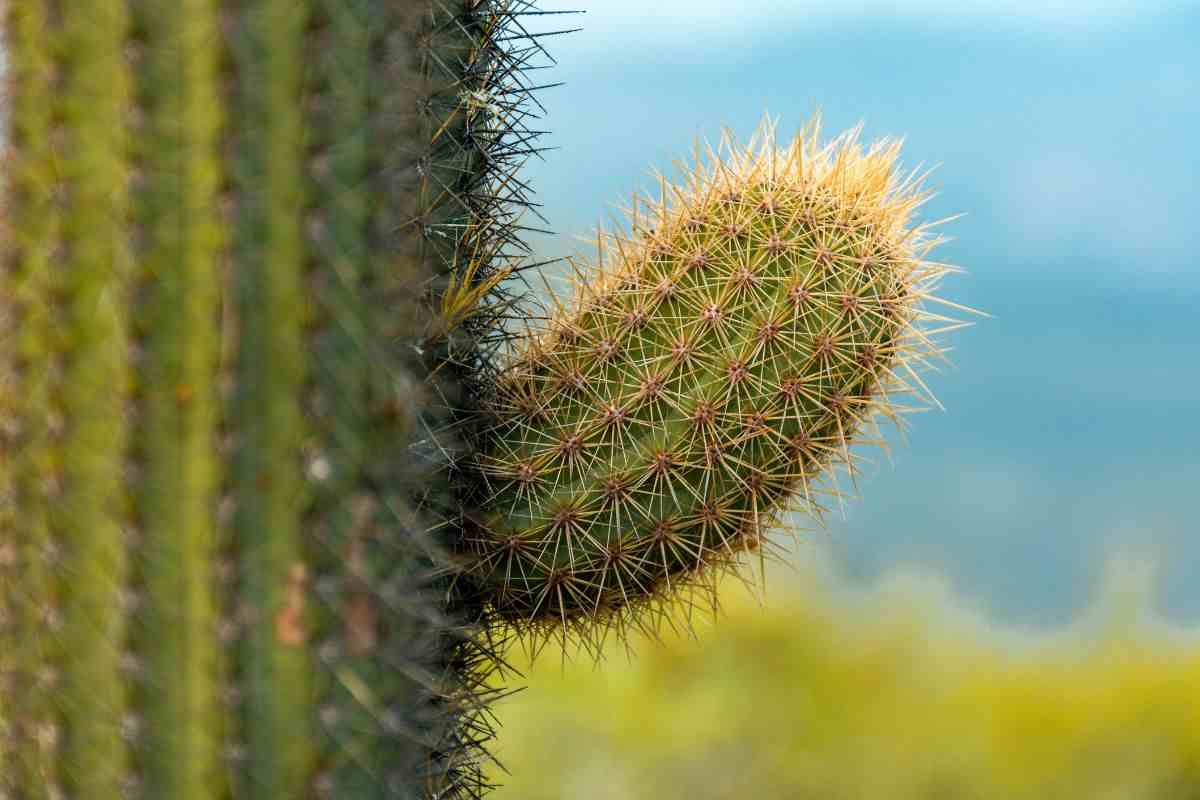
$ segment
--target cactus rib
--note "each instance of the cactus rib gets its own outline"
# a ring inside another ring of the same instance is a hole
[[[49,749],[58,748],[60,789],[71,796],[104,799],[120,797],[129,767],[123,724],[128,720],[128,692],[120,670],[120,656],[127,636],[128,556],[125,541],[130,501],[122,482],[129,431],[127,418],[131,373],[128,357],[129,255],[127,243],[129,159],[126,125],[130,101],[130,76],[124,57],[129,25],[126,4],[118,0],[64,3],[56,22],[61,26],[57,55],[62,82],[54,101],[63,136],[56,153],[62,196],[61,259],[50,268],[61,273],[61,318],[53,340],[63,368],[50,402],[62,415],[63,427],[55,445],[56,477],[61,483],[51,509],[51,530],[61,558],[54,566],[59,608],[46,610],[54,617],[45,627],[61,657],[55,695],[59,713],[58,742],[44,742]]]
[[[217,701],[218,659],[216,590],[217,366],[220,273],[224,242],[217,197],[220,186],[217,53],[210,45],[217,32],[217,4],[212,0],[156,1],[135,6],[132,50],[140,77],[135,86],[141,122],[132,146],[139,178],[134,194],[136,262],[133,334],[139,356],[133,404],[136,422],[133,450],[136,542],[130,542],[131,588],[140,600],[130,616],[131,638],[123,666],[134,690],[129,728],[136,779],[144,796],[202,800],[223,781],[219,746],[221,709]],[[171,602],[146,602],[146,598],[172,598]]]
[[[238,632],[234,681],[240,692],[235,738],[244,748],[245,762],[237,772],[239,795],[249,797],[290,797],[302,794],[312,759],[312,740],[295,733],[306,728],[310,690],[306,599],[310,575],[306,565],[300,511],[305,500],[300,453],[306,435],[300,400],[305,371],[302,326],[304,318],[302,211],[304,200],[301,97],[304,29],[309,6],[285,0],[268,0],[240,7],[231,44],[235,74],[233,112],[239,121],[232,138],[232,180],[236,206],[232,237],[233,301],[238,324],[234,392],[228,427],[236,443],[229,480],[235,507],[230,535],[239,578],[233,622]]]
[[[50,680],[57,677],[48,641],[41,633],[46,612],[57,604],[52,570],[45,560],[54,543],[49,516],[54,451],[50,436],[62,417],[49,406],[52,377],[50,327],[54,281],[61,280],[60,270],[52,269],[62,218],[53,194],[58,172],[50,134],[55,125],[50,80],[56,58],[46,41],[47,16],[41,3],[8,4],[5,25],[8,65],[7,81],[12,97],[20,99],[9,108],[9,146],[20,151],[24,158],[9,161],[3,234],[11,244],[3,262],[4,275],[0,290],[0,336],[5,344],[3,385],[0,395],[0,430],[6,455],[0,462],[6,484],[0,492],[0,697],[0,796],[23,786],[56,786],[59,780],[53,750],[38,745],[39,731],[47,740],[58,725]]]

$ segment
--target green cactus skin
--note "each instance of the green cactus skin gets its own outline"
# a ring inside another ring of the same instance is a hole
[[[472,228],[486,217],[452,199],[476,195],[472,182],[487,174],[478,150],[463,148],[467,112],[459,96],[480,52],[482,18],[451,17],[428,3],[373,5],[359,1],[317,3],[308,35],[321,41],[309,91],[314,115],[307,158],[311,183],[306,217],[311,256],[306,279],[314,295],[306,334],[313,363],[304,398],[314,444],[305,452],[310,490],[308,555],[314,589],[311,637],[319,655],[313,682],[319,724],[317,793],[329,797],[411,796],[462,791],[476,780],[472,753],[456,748],[446,709],[466,689],[454,683],[469,672],[459,663],[471,640],[454,632],[442,595],[433,598],[436,542],[422,533],[441,522],[407,496],[411,487],[450,494],[448,464],[441,458],[418,472],[408,459],[398,459],[394,443],[425,437],[424,427],[440,414],[437,396],[416,380],[437,366],[411,356],[411,346],[430,325],[429,286],[460,261],[452,249],[438,247],[425,232]],[[397,602],[425,597],[426,608],[400,610]],[[454,449],[451,431],[436,434],[439,448]],[[447,393],[457,386],[437,381]]]
[[[921,306],[947,267],[922,260],[935,241],[908,224],[911,211],[925,198],[918,181],[904,180],[894,169],[899,145],[883,141],[864,154],[851,133],[821,147],[816,124],[779,149],[769,123],[746,148],[727,140],[688,170],[678,185],[663,184],[660,201],[634,199],[629,237],[601,234],[601,269],[583,269],[573,304],[556,310],[545,329],[525,342],[498,383],[495,427],[487,433],[479,464],[491,481],[486,513],[472,534],[472,572],[486,585],[502,615],[537,631],[654,620],[646,605],[690,585],[702,588],[739,553],[764,547],[764,534],[789,503],[816,511],[815,483],[839,463],[846,465],[874,414],[895,415],[892,398],[916,376],[912,368],[934,352],[922,321],[937,318]]]
[[[235,602],[225,609],[236,637],[232,682],[241,700],[235,712],[234,794],[254,798],[301,796],[313,756],[312,738],[295,735],[307,727],[311,687],[306,614],[308,582],[302,527],[305,498],[301,457],[306,431],[300,403],[305,374],[302,210],[304,203],[302,76],[307,5],[281,0],[268,0],[236,8],[231,45],[234,75],[231,104],[238,124],[231,132],[233,210],[231,299],[238,325],[233,397],[227,427],[235,443],[229,480],[234,511],[228,543],[230,556],[236,565]]]
[[[61,276],[49,267],[55,258],[61,215],[53,197],[58,171],[49,136],[54,122],[49,85],[54,57],[45,43],[45,11],[39,3],[9,6],[7,27],[9,85],[36,102],[20,103],[8,112],[10,145],[25,155],[8,166],[3,236],[7,241],[0,298],[3,384],[0,388],[0,425],[4,454],[0,462],[0,590],[0,718],[0,795],[11,794],[16,786],[56,785],[56,759],[52,750],[35,745],[37,732],[48,734],[58,725],[48,684],[37,677],[54,675],[41,667],[54,663],[48,637],[42,636],[42,607],[54,601],[54,578],[44,559],[52,544],[47,490],[54,468],[50,429],[62,417],[50,409],[51,376],[59,367],[51,362],[49,330],[51,280]]]
[[[218,611],[215,594],[216,530],[214,512],[217,497],[218,337],[221,258],[226,244],[217,201],[220,187],[218,53],[210,46],[217,34],[217,6],[213,0],[159,1],[136,4],[129,47],[137,74],[135,103],[142,121],[131,143],[139,175],[133,198],[137,242],[133,334],[139,352],[132,408],[136,422],[131,459],[134,468],[130,593],[136,598],[125,668],[134,692],[126,733],[132,746],[134,784],[145,796],[203,800],[220,781],[220,705],[214,701],[218,687],[219,651],[214,645]]]
[[[527,2],[316,0],[301,2],[42,0],[6,5],[3,20],[9,65],[0,339],[0,798],[476,797],[487,788],[479,766],[490,732],[486,708],[496,645],[482,598],[456,591],[447,551],[461,524],[467,411],[488,381],[511,297],[496,281],[524,258],[517,215],[529,202],[514,176],[539,134],[527,129],[529,86],[520,72],[542,51],[519,27]]]
[[[127,357],[130,260],[124,234],[128,211],[129,154],[124,136],[130,84],[122,53],[129,21],[123,2],[99,0],[64,8],[45,24],[59,28],[52,51],[58,85],[47,87],[53,122],[50,136],[59,222],[56,252],[46,267],[53,274],[49,298],[48,349],[53,376],[49,394],[51,455],[46,482],[49,537],[42,555],[54,577],[50,596],[34,599],[51,659],[38,666],[44,688],[54,704],[58,718],[42,720],[35,731],[24,725],[22,749],[38,748],[57,757],[53,781],[34,790],[52,797],[56,791],[102,800],[119,797],[129,760],[121,728],[129,713],[127,688],[120,674],[120,657],[128,622],[124,602],[129,560],[124,541],[128,507],[122,484],[129,427],[125,417],[131,375]]]
[[[380,641],[378,602],[371,570],[385,568],[383,553],[366,551],[387,528],[377,524],[381,509],[373,493],[364,486],[364,472],[375,436],[402,442],[405,433],[379,426],[371,407],[371,379],[388,375],[381,359],[369,349],[373,333],[366,293],[373,271],[385,272],[395,265],[372,246],[370,197],[381,197],[376,186],[370,196],[361,191],[380,169],[370,133],[374,84],[380,77],[371,55],[380,45],[370,27],[370,3],[327,2],[314,5],[313,28],[324,41],[313,69],[314,123],[307,150],[311,187],[308,205],[310,260],[307,270],[316,303],[306,336],[313,370],[309,375],[306,406],[322,448],[308,456],[314,536],[308,547],[320,604],[313,610],[311,639],[325,650],[317,661],[314,690],[322,732],[316,744],[324,762],[319,787],[328,796],[367,797],[377,795],[390,767],[415,775],[415,764],[391,764],[377,751],[388,738],[382,722],[391,701],[386,673],[374,668]],[[410,749],[389,741],[399,758],[412,761]],[[396,634],[401,640],[412,635],[407,629]],[[396,549],[399,558],[412,557]]]

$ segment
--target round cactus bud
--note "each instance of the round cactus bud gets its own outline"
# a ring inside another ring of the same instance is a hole
[[[791,506],[820,513],[813,493],[836,466],[851,467],[851,452],[878,413],[895,418],[897,393],[925,391],[914,368],[936,352],[926,320],[946,320],[924,309],[931,290],[950,267],[923,259],[937,242],[924,226],[910,226],[911,213],[928,195],[919,178],[897,171],[898,142],[884,141],[864,150],[853,130],[823,145],[815,121],[785,147],[778,147],[769,122],[743,147],[728,137],[685,169],[682,182],[663,185],[661,199],[635,198],[628,234],[599,233],[600,264],[577,270],[575,296],[519,345],[498,380],[494,424],[482,442],[479,464],[490,496],[489,514],[472,522],[470,568],[504,618],[536,627],[623,620],[682,587],[706,585],[741,552],[762,548],[765,531]]]

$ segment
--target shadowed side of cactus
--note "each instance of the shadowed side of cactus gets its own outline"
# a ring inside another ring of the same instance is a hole
[[[486,382],[510,297],[496,283],[524,258],[517,215],[529,198],[514,176],[538,135],[528,129],[529,84],[521,71],[542,52],[520,26],[526,2],[157,2],[46,0],[5,7],[9,134],[5,159],[4,268],[0,285],[0,579],[0,797],[473,797],[485,789],[478,767],[488,736],[484,682],[495,663],[480,600],[449,593],[450,567],[442,552],[458,529],[462,410]]]
[[[480,601],[449,594],[446,554],[461,527],[455,462],[464,447],[458,431],[478,389],[489,380],[492,338],[499,336],[511,297],[497,280],[529,262],[519,238],[519,215],[530,203],[525,186],[514,178],[538,135],[527,129],[529,86],[521,72],[539,52],[518,24],[530,3],[467,3],[452,14],[440,3],[376,4],[327,0],[316,5],[309,27],[311,50],[324,56],[310,72],[308,96],[313,118],[307,158],[310,189],[305,218],[310,260],[306,278],[314,300],[306,332],[312,367],[303,397],[313,433],[304,455],[311,496],[306,525],[314,604],[312,642],[320,662],[314,685],[321,736],[317,788],[331,796],[473,796],[485,789],[478,765],[492,731],[483,713],[496,647]]]
[[[495,427],[486,433],[479,465],[489,480],[485,512],[470,535],[471,571],[489,587],[501,615],[540,633],[654,623],[653,604],[688,587],[704,589],[739,553],[763,549],[765,532],[789,506],[819,513],[820,482],[839,466],[853,468],[854,447],[875,439],[870,427],[877,416],[897,417],[896,396],[925,390],[915,370],[938,351],[930,336],[955,325],[931,310],[932,291],[948,267],[924,259],[937,240],[909,220],[926,195],[918,179],[897,171],[898,143],[883,141],[863,150],[852,131],[823,145],[816,123],[781,148],[767,122],[746,147],[728,139],[686,168],[680,183],[664,184],[658,201],[634,197],[629,235],[600,234],[600,265],[580,268],[575,298],[552,313],[547,325],[524,342],[498,382]]]
[[[306,374],[303,214],[305,190],[303,91],[304,35],[311,4],[268,0],[229,8],[229,75],[226,82],[232,121],[226,134],[230,184],[230,317],[236,324],[229,413],[224,427],[231,448],[226,507],[233,515],[221,545],[228,563],[224,633],[233,653],[227,676],[233,709],[228,757],[236,763],[230,772],[235,797],[297,796],[303,793],[316,752],[313,736],[296,735],[310,726],[313,663],[309,657],[309,570],[302,518],[306,501],[301,450],[308,434],[301,399]]]

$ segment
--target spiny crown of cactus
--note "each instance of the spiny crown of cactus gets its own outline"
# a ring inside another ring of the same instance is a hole
[[[778,147],[769,120],[744,147],[729,136],[685,169],[681,183],[663,182],[660,199],[634,197],[628,234],[599,232],[599,265],[577,271],[574,299],[557,305],[546,324],[524,340],[499,378],[493,426],[477,459],[490,499],[469,533],[469,571],[489,588],[499,612],[522,628],[542,633],[648,624],[663,598],[684,588],[711,590],[715,577],[743,551],[762,550],[765,531],[791,506],[820,513],[820,482],[839,465],[853,472],[855,445],[878,440],[878,415],[898,421],[897,394],[926,393],[916,369],[939,351],[931,336],[956,324],[926,307],[936,284],[951,268],[924,258],[940,240],[909,219],[928,195],[922,176],[898,171],[899,142],[886,140],[863,150],[854,129],[822,145],[817,119],[785,147]]]

